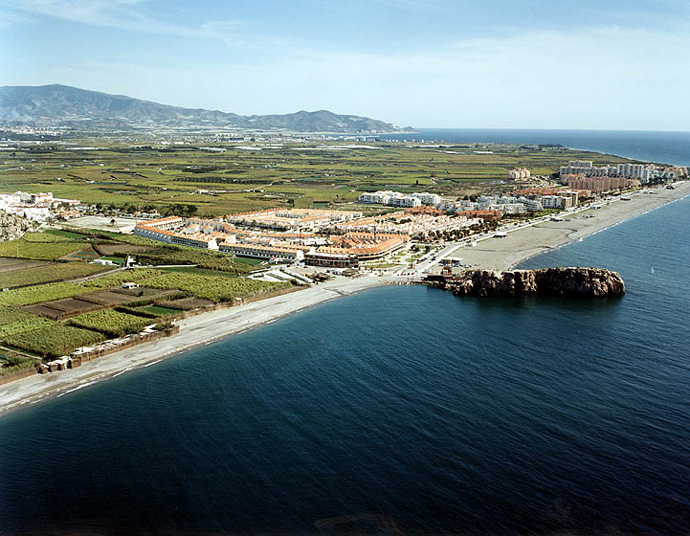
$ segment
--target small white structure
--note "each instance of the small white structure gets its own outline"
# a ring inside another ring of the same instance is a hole
[[[126,289],[135,289],[139,287],[139,286],[137,283],[133,282],[125,282],[121,284],[121,288]]]

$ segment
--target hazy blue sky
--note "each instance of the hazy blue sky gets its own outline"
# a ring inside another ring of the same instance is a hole
[[[3,0],[0,4],[0,85],[36,85],[59,83],[189,107],[202,107],[245,114],[286,113],[303,109],[323,109],[378,118],[401,125],[452,127],[582,128],[690,130],[690,1],[686,0],[366,0],[214,0]]]

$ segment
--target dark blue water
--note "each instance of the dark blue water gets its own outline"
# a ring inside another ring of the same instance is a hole
[[[400,135],[386,135],[385,139],[409,140],[444,141],[448,143],[472,142],[477,143],[546,144],[559,144],[572,148],[611,154],[638,160],[677,165],[690,165],[690,132],[629,131],[553,130],[509,129],[419,129],[419,133]]]
[[[553,299],[487,300],[464,299],[423,287],[384,287],[320,306],[262,328],[119,377],[0,419],[0,533],[204,534],[337,532],[337,528],[359,532],[394,526],[411,533],[551,533],[572,530],[587,534],[687,534],[690,530],[690,276],[690,199],[685,199],[529,261],[525,266],[577,265],[609,267],[621,271],[629,291],[621,300],[571,301]],[[455,130],[423,132],[425,139],[480,142],[555,143],[642,159],[680,164],[690,163],[690,133]],[[320,519],[373,513],[380,517],[359,517],[317,528]]]
[[[530,261],[529,266],[594,265],[620,269],[629,291],[621,300],[573,301],[554,299],[486,300],[457,298],[442,291],[415,286],[380,288],[318,306],[298,315],[0,419],[0,525],[2,533],[60,533],[155,534],[302,533],[315,531],[318,520],[339,516],[379,513],[378,521],[363,517],[338,526],[361,531],[394,524],[411,533],[551,533],[569,529],[588,534],[681,534],[690,527],[690,299],[690,199],[685,199]]]

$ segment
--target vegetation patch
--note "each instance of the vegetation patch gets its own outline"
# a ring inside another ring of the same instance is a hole
[[[33,285],[82,277],[105,271],[110,268],[106,266],[81,263],[58,263],[49,265],[0,273],[0,288],[9,288],[21,286]]]
[[[80,292],[84,288],[81,284],[60,282],[9,290],[5,292],[0,293],[0,305],[28,305],[42,302],[68,298]]]
[[[140,264],[149,264],[153,265],[170,264],[193,264],[201,268],[212,270],[239,274],[251,271],[252,265],[248,263],[239,263],[231,256],[226,254],[199,249],[178,247],[173,245],[160,247],[156,250],[138,254],[137,259]]]
[[[54,260],[79,250],[84,244],[67,241],[53,241],[43,242],[33,241],[22,238],[22,239],[0,242],[0,256],[22,258],[37,260]]]
[[[15,307],[0,307],[0,339],[10,335],[14,335],[33,330],[52,324],[51,321],[38,315],[32,313]]]
[[[147,305],[145,306],[141,306],[134,309],[137,313],[143,313],[151,318],[172,316],[180,314],[180,310],[162,306],[156,305]]]
[[[186,311],[207,307],[213,305],[213,301],[205,299],[193,297],[184,298],[175,300],[169,300],[156,302],[159,306],[172,309]]]
[[[69,323],[74,326],[100,332],[113,337],[120,337],[130,333],[138,333],[146,326],[152,323],[150,318],[146,318],[127,313],[111,310],[101,310],[80,315],[71,319]]]
[[[2,351],[0,354],[0,379],[14,372],[28,369],[32,369],[36,367],[37,361],[36,359],[29,358],[18,353],[7,351]]]
[[[200,298],[204,298],[216,302],[234,302],[236,298],[249,298],[283,288],[288,288],[291,284],[284,282],[268,282],[239,278],[231,278],[216,276],[205,276],[176,272],[159,276],[146,282],[147,286],[164,289],[178,289]]]
[[[68,354],[79,347],[96,344],[106,339],[103,334],[71,326],[66,326],[58,322],[54,322],[47,326],[42,326],[41,328],[5,337],[3,341],[8,346],[46,358],[53,358]]]

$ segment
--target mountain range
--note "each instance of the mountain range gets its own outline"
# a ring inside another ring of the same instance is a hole
[[[312,112],[304,111],[282,115],[258,115],[246,116],[214,110],[184,108],[118,95],[114,95],[57,84],[41,86],[0,86],[0,122],[53,127],[64,127],[82,130],[124,130],[180,128],[234,128],[252,130],[283,130],[297,132],[362,133],[388,133],[403,130],[392,124],[370,118],[351,115],[340,115],[324,110]]]

